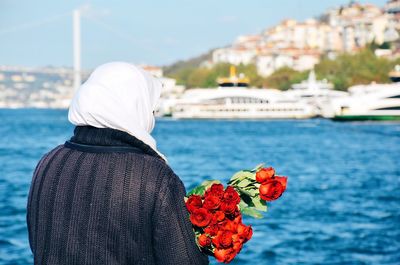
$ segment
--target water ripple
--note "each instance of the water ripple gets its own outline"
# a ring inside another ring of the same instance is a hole
[[[252,167],[263,160],[276,167],[278,173],[290,176],[288,188],[281,200],[271,203],[265,219],[259,220],[245,218],[245,222],[253,225],[254,231],[253,239],[247,243],[233,264],[379,264],[394,265],[400,262],[400,170],[400,123],[338,123],[317,119],[302,121],[187,121],[159,120],[154,133],[161,151],[167,155],[170,165],[182,179],[188,189],[207,179],[216,178],[226,181],[236,170]],[[66,121],[66,111],[48,110],[0,110],[1,125],[0,130],[0,226],[0,265],[11,264],[32,264],[32,259],[29,248],[25,220],[26,199],[33,170],[39,158],[51,148],[63,142],[71,136],[73,127]]]

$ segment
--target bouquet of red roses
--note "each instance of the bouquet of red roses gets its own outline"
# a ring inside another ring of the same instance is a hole
[[[276,176],[275,171],[272,167],[264,168],[262,164],[251,170],[242,170],[233,175],[226,188],[217,180],[210,181],[206,181],[188,193],[185,199],[187,208],[190,214],[190,220],[193,226],[196,238],[196,242],[201,250],[209,255],[213,256],[220,262],[229,263],[241,251],[243,244],[247,242],[252,236],[252,227],[242,223],[242,214],[248,215],[257,218],[261,218],[264,216],[259,211],[266,211],[267,207],[266,202],[272,201],[278,199],[286,189],[287,177]]]

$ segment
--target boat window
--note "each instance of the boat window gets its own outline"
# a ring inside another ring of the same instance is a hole
[[[251,97],[224,97],[222,98],[217,98],[206,100],[202,103],[205,104],[227,104],[231,103],[236,104],[250,104],[248,103],[255,104],[263,104],[268,103],[268,100]]]
[[[378,108],[374,110],[400,110],[400,106],[394,106],[392,107]]]

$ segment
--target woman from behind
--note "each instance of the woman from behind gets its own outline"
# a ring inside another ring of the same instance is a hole
[[[208,264],[208,257],[200,252],[194,240],[194,236],[184,203],[185,190],[181,181],[166,163],[164,156],[157,150],[155,141],[150,134],[154,126],[154,118],[153,113],[161,92],[161,82],[138,67],[127,63],[116,62],[102,65],[98,67],[76,93],[70,107],[68,116],[70,121],[76,126],[72,138],[48,153],[40,160],[35,170],[28,199],[27,218],[30,244],[36,264]]]

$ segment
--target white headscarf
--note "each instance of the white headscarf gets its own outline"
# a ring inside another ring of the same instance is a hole
[[[153,112],[160,97],[162,87],[162,83],[154,77],[140,68],[128,63],[122,62],[112,62],[101,65],[95,69],[88,79],[76,92],[69,108],[68,118],[71,123],[78,126],[88,125],[100,128],[111,128],[126,132],[140,140],[149,146],[161,156],[166,159],[156,148],[156,141],[150,134],[154,127],[155,121]]]

